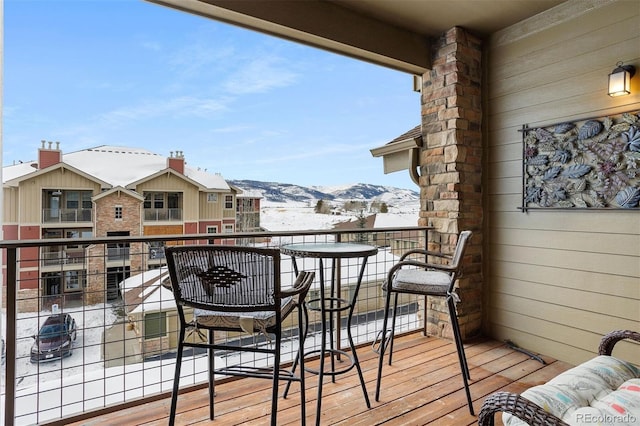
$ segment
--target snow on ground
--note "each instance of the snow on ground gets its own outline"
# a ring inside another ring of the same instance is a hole
[[[29,425],[43,422],[93,409],[98,409],[110,404],[121,403],[137,398],[172,389],[175,359],[160,360],[103,369],[99,362],[87,366],[82,374],[72,373],[66,369],[61,370],[61,376],[56,380],[49,380],[36,386],[18,387],[16,406],[16,425]],[[207,381],[207,359],[204,354],[183,357],[180,385],[184,386]],[[253,362],[264,365],[269,365],[269,360],[259,356],[235,353],[228,353],[216,356],[215,365],[234,364],[242,362]],[[356,345],[375,339],[377,330],[381,327],[381,321],[353,325],[352,329]],[[398,316],[398,329],[403,332],[415,327],[417,320],[415,314]],[[287,354],[294,354],[297,349],[297,341],[287,340],[283,341],[282,351],[283,355],[282,363],[292,360]],[[309,335],[305,342],[305,351],[319,348],[320,336],[317,332]],[[345,330],[343,329],[342,347],[348,347]],[[369,350],[366,346],[358,351]],[[84,359],[88,364],[91,359]],[[4,403],[4,393],[1,402]]]
[[[30,336],[37,335],[40,326],[52,312],[47,310],[36,313],[19,313],[17,320],[16,366],[16,379],[19,387],[26,387],[34,385],[38,382],[57,381],[62,376],[81,374],[88,369],[102,368],[101,354],[102,350],[102,331],[107,327],[115,322],[118,317],[114,306],[107,304],[99,304],[90,306],[64,309],[76,320],[77,330],[76,339],[73,343],[71,356],[49,362],[31,363],[30,358],[30,350],[35,340]]]
[[[331,229],[337,223],[357,220],[357,212],[347,212],[337,215],[315,213],[314,206],[310,206],[306,203],[275,203],[263,200],[260,218],[262,227],[271,232],[302,230]],[[417,226],[419,215],[419,202],[391,208],[389,213],[378,213],[375,227],[412,226]],[[373,213],[365,213],[365,217]]]
[[[114,403],[171,388],[174,360],[155,361],[105,369],[102,360],[102,331],[118,320],[117,307],[107,304],[65,310],[77,320],[78,332],[72,355],[66,358],[46,363],[32,364],[29,358],[30,349],[33,342],[32,335],[37,334],[40,325],[51,312],[29,313],[19,314],[17,328],[17,353],[16,370],[18,399],[16,403],[16,415],[30,413],[38,406],[39,417],[28,415],[19,419],[15,424],[30,424]],[[337,223],[356,219],[356,213],[338,215],[316,214],[313,207],[305,203],[275,203],[263,202],[261,213],[261,225],[270,232],[330,229]],[[375,227],[416,226],[418,217],[417,207],[410,205],[399,209],[394,209],[394,214],[379,214],[380,221]],[[184,374],[192,370],[200,372],[206,372],[205,360],[201,355],[185,360]],[[365,328],[354,333],[355,337],[371,340],[375,337],[371,335],[379,326],[371,323],[356,326]],[[205,375],[191,375],[184,383],[205,380]],[[4,387],[0,402],[4,405]],[[313,338],[306,343],[313,345]],[[414,319],[409,319],[406,323],[411,324]],[[1,324],[7,324],[4,317]]]
[[[307,205],[299,205],[291,203],[284,203],[280,204],[269,204],[261,209],[260,218],[261,226],[271,232],[303,230],[331,229],[336,224],[342,222],[349,221],[351,217],[340,215],[318,214],[314,212],[314,208]]]

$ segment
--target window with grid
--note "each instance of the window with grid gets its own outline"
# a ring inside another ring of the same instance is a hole
[[[234,208],[233,201],[233,196],[231,195],[225,195],[225,209],[232,209]]]
[[[165,312],[153,312],[145,314],[144,318],[145,330],[145,339],[161,338],[167,335],[166,314]]]

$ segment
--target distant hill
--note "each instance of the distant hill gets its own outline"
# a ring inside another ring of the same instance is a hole
[[[341,186],[318,186],[306,187],[293,184],[247,180],[227,180],[228,183],[241,189],[246,192],[260,193],[265,201],[273,203],[301,203],[314,205],[318,200],[332,201],[337,203],[347,201],[376,201],[383,202],[390,206],[395,206],[419,203],[419,193],[411,190],[386,186],[365,184],[361,183]]]

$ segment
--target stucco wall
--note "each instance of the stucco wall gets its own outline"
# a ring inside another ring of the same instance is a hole
[[[640,331],[640,211],[520,211],[522,188],[522,137],[519,131],[522,125],[537,126],[625,112],[640,110],[640,4],[636,1],[571,0],[549,11],[494,34],[487,45],[485,114],[488,118],[485,144],[488,148],[484,178],[488,210],[486,217],[485,249],[490,255],[485,257],[484,331],[497,339],[510,339],[524,348],[575,364],[591,357],[596,350],[600,336],[612,329],[630,328]],[[607,96],[607,76],[619,61],[634,65],[639,72],[632,81],[632,95],[615,98]],[[626,344],[616,349],[627,359],[640,359],[639,345]]]

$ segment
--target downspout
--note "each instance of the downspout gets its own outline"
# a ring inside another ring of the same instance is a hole
[[[419,171],[420,165],[420,158],[421,148],[413,148],[410,150],[409,161],[409,170],[410,176],[413,182],[419,187],[420,185],[419,181],[420,177]]]

